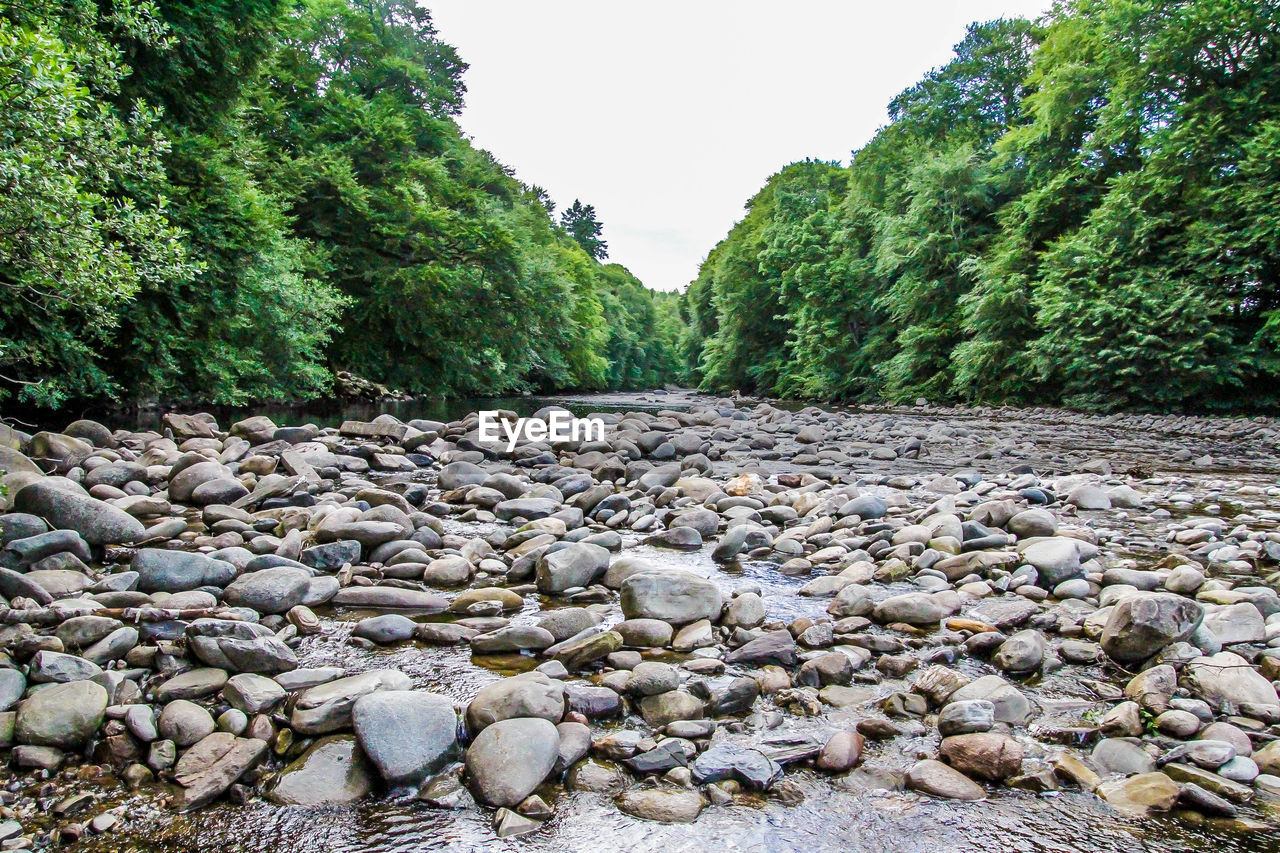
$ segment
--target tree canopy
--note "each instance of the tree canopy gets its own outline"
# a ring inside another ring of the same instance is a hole
[[[79,400],[188,400],[229,404],[330,394],[333,369],[347,369],[410,392],[451,394],[547,388],[637,387],[657,382],[676,359],[678,317],[671,306],[617,267],[600,264],[607,252],[593,208],[576,201],[557,228],[552,199],[469,142],[456,122],[463,103],[465,62],[438,36],[428,11],[410,0],[258,0],[193,3],[188,0],[64,0],[50,5],[0,2],[0,183],[0,398],[53,407]]]
[[[1067,0],[1041,21],[1001,20],[972,25],[950,61],[892,100],[889,123],[844,166],[806,162],[785,167],[748,203],[746,216],[710,254],[680,305],[687,328],[681,347],[685,370],[706,388],[863,400],[1053,404],[1102,409],[1194,410],[1280,407],[1280,307],[1277,143],[1280,139],[1280,5],[1243,0]]]

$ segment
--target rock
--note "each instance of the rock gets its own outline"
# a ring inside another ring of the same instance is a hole
[[[0,669],[0,712],[6,712],[13,708],[21,698],[27,687],[27,682],[22,673],[14,669]]]
[[[1182,683],[1217,710],[1229,706],[1237,709],[1246,704],[1274,707],[1280,704],[1275,686],[1250,666],[1244,658],[1232,652],[1223,652],[1214,655],[1198,657],[1186,664],[1183,670]]]
[[[32,482],[18,490],[13,499],[13,509],[42,517],[55,529],[75,530],[88,544],[96,546],[135,542],[145,537],[145,529],[141,522],[115,506],[89,496],[68,481],[65,487],[59,482],[60,478],[51,477]]]
[[[335,572],[348,563],[358,563],[361,557],[361,543],[355,540],[341,540],[333,542],[315,545],[301,551],[298,558],[301,563],[318,571]]]
[[[1044,637],[1037,630],[1024,630],[1014,634],[998,648],[992,660],[995,666],[1005,672],[1023,674],[1038,671],[1044,659],[1046,644]]]
[[[1081,542],[1073,538],[1051,536],[1032,543],[1022,550],[1022,557],[1025,562],[1036,568],[1040,579],[1040,585],[1046,588],[1052,588],[1065,581],[1075,578],[1083,577],[1084,571],[1081,562]]]
[[[953,735],[943,739],[940,748],[941,757],[954,768],[970,776],[976,776],[993,781],[1000,781],[1018,774],[1022,770],[1023,746],[1013,739],[1006,736],[990,732]]]
[[[89,681],[75,681],[62,684],[55,684],[37,691],[19,704],[14,729],[14,738],[19,744],[52,747],[67,750],[79,750],[87,744],[102,723],[108,700],[107,691],[99,684]]]
[[[655,619],[628,619],[614,626],[614,630],[618,632],[623,638],[624,646],[635,648],[660,648],[668,645],[672,642],[673,628],[669,623]]]
[[[280,566],[247,573],[228,584],[224,592],[225,600],[230,606],[247,607],[261,614],[282,614],[302,603],[307,593],[311,577],[305,570]]]
[[[62,683],[89,679],[103,671],[99,666],[81,657],[42,649],[33,656],[28,667],[28,680],[34,683]]]
[[[157,726],[160,737],[172,741],[178,746],[184,748],[192,745],[216,731],[216,725],[211,715],[202,707],[188,700],[174,700],[166,705],[160,715]]]
[[[679,687],[679,673],[676,667],[666,663],[651,661],[645,661],[634,667],[626,684],[627,692],[640,697],[656,695],[675,690]]]
[[[357,700],[364,695],[384,690],[404,691],[410,689],[411,683],[408,676],[397,670],[382,669],[340,678],[305,690],[298,694],[289,723],[297,733],[307,735],[326,734],[347,727],[351,722],[352,709]]]
[[[908,770],[906,779],[908,786],[915,790],[935,796],[946,798],[971,801],[984,799],[987,795],[983,788],[958,771],[939,761],[927,759],[919,761]]]
[[[948,736],[989,731],[995,724],[995,706],[987,700],[967,700],[965,701],[953,701],[943,707],[938,716],[937,725],[940,732],[944,737]]]
[[[418,625],[406,616],[396,613],[389,613],[360,620],[352,631],[352,636],[369,640],[378,644],[392,644],[406,641],[413,637]]]
[[[466,558],[456,555],[447,555],[428,562],[422,572],[423,582],[429,585],[449,587],[465,584],[470,581],[474,571],[472,564]]]
[[[225,586],[236,578],[237,570],[231,563],[213,559],[202,554],[160,549],[145,548],[137,550],[131,562],[131,569],[138,573],[138,590],[145,593],[165,592],[174,593],[193,590],[203,586]]]
[[[376,777],[374,769],[359,747],[355,738],[348,735],[323,737],[278,775],[267,794],[268,799],[280,805],[313,805],[354,802],[367,795],[373,788]]]
[[[600,624],[603,618],[587,608],[567,607],[548,611],[540,615],[537,626],[550,634],[555,642],[563,642]]]
[[[608,569],[610,557],[608,550],[600,546],[587,543],[576,542],[568,544],[564,548],[544,554],[538,561],[536,567],[536,581],[539,591],[545,594],[558,594],[569,588],[588,586]]]
[[[698,756],[691,768],[694,779],[701,785],[733,779],[752,790],[767,790],[782,777],[783,771],[780,765],[758,750],[726,742],[722,742],[712,746]]]
[[[1028,699],[1017,688],[995,675],[988,675],[977,679],[955,691],[949,699],[954,702],[976,699],[984,699],[992,703],[996,721],[1016,725],[1025,725],[1032,715],[1032,708]]]
[[[1128,778],[1105,783],[1097,787],[1097,794],[1120,812],[1133,817],[1144,817],[1152,811],[1169,811],[1179,798],[1179,785],[1162,772],[1145,772]]]
[[[1057,520],[1053,513],[1047,510],[1038,508],[1032,508],[1016,513],[1005,525],[1006,529],[1023,539],[1038,537],[1051,537],[1057,532],[1058,524]]]
[[[639,702],[639,709],[646,723],[655,728],[665,726],[675,721],[701,719],[704,713],[704,702],[688,692],[678,690],[670,691],[645,697]]]
[[[564,684],[541,673],[534,671],[507,678],[481,688],[466,709],[465,718],[468,731],[476,735],[493,723],[510,718],[537,717],[557,724],[565,713]]]
[[[796,643],[788,630],[770,632],[750,641],[726,655],[725,662],[729,664],[739,664],[758,665],[773,664],[784,667],[794,667],[797,661]]]
[[[293,651],[268,629],[260,624],[229,620],[197,619],[186,627],[187,644],[199,660],[213,667],[235,672],[251,672],[274,675],[297,668],[297,658]]]
[[[489,805],[514,807],[526,798],[552,772],[559,754],[559,733],[551,722],[541,718],[518,717],[500,720],[485,727],[466,751],[465,764],[470,786],[477,799]]]
[[[865,521],[883,518],[888,512],[888,505],[886,501],[873,495],[860,495],[841,506],[838,511],[838,515],[845,517],[855,515]]]
[[[152,695],[155,701],[162,704],[179,699],[193,700],[212,695],[222,690],[228,679],[228,673],[223,669],[208,667],[200,667],[183,672],[167,680],[153,690]]]
[[[457,745],[457,715],[447,698],[422,691],[383,690],[361,696],[353,706],[352,717],[356,735],[362,749],[390,787],[419,786],[430,775],[438,771],[452,757]]]
[[[697,791],[653,789],[640,789],[619,794],[614,801],[620,810],[638,819],[667,823],[693,823],[705,805],[705,801]]]
[[[901,622],[914,625],[927,625],[936,624],[956,611],[942,596],[925,593],[905,593],[884,599],[873,609],[873,616],[877,622],[884,623]]]
[[[419,590],[385,586],[347,586],[338,591],[331,601],[332,605],[361,610],[386,610],[433,614],[445,611],[449,604],[448,600],[439,595]]]
[[[620,593],[621,606],[626,619],[658,619],[674,625],[682,625],[702,619],[718,619],[722,605],[722,596],[718,586],[712,581],[689,572],[673,570],[634,574],[622,582]]]
[[[542,825],[543,821],[529,818],[507,808],[499,808],[495,813],[493,821],[493,828],[495,835],[499,838],[518,837],[538,830]]]
[[[1112,659],[1122,664],[1132,664],[1142,662],[1155,655],[1167,645],[1184,640],[1196,630],[1203,616],[1203,608],[1197,602],[1172,593],[1134,593],[1116,604],[1106,622],[1100,642],[1104,650]]]
[[[268,745],[266,741],[254,738],[236,738],[232,747],[199,775],[184,781],[185,788],[177,804],[179,811],[190,811],[211,802],[227,790],[244,774],[255,767],[267,755]]]
[[[726,610],[722,623],[727,628],[741,627],[748,630],[758,627],[765,621],[766,615],[763,599],[757,594],[753,592],[748,592],[736,596],[731,600]]]
[[[1210,631],[1221,645],[1244,643],[1261,643],[1266,641],[1266,628],[1262,613],[1252,603],[1242,602],[1237,604],[1206,607],[1201,628]]]
[[[233,708],[250,716],[261,713],[268,713],[286,698],[286,691],[273,679],[253,673],[243,673],[230,677],[221,691],[222,698]]]
[[[815,763],[816,769],[836,773],[843,773],[855,767],[859,762],[864,744],[864,737],[858,731],[838,731],[828,740],[819,753]]]
[[[1147,773],[1153,771],[1156,765],[1154,758],[1132,740],[1115,738],[1108,738],[1099,741],[1092,750],[1091,757],[1094,764],[1107,773],[1127,774]]]

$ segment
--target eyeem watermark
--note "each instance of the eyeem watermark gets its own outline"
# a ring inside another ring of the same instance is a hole
[[[501,418],[498,411],[484,410],[479,412],[479,438],[482,443],[499,442],[504,434],[507,440],[507,453],[512,452],[521,438],[531,442],[598,441],[605,440],[605,427],[603,420],[596,418],[576,418],[566,411],[553,410],[547,419],[537,418],[519,418],[514,422]]]

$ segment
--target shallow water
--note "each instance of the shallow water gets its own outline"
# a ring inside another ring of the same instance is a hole
[[[228,851],[505,851],[676,851],[713,849],[731,851],[979,851],[1241,851],[1280,851],[1280,832],[1236,834],[1202,821],[1194,823],[1170,817],[1143,821],[1120,818],[1095,796],[1071,791],[1046,797],[1002,788],[980,804],[943,801],[910,794],[848,790],[843,781],[793,768],[786,774],[805,794],[804,802],[791,807],[763,798],[705,810],[693,825],[664,825],[636,820],[620,812],[605,794],[566,792],[548,785],[542,792],[557,815],[532,835],[502,841],[492,835],[492,810],[438,811],[414,799],[376,796],[349,806],[279,807],[256,801],[246,805],[220,804],[195,814],[176,816],[157,809],[133,818],[125,829],[87,843],[88,849],[224,853]],[[299,650],[301,666],[340,665],[352,672],[389,666],[406,672],[415,684],[465,703],[486,683],[537,664],[530,656],[472,657],[468,647],[430,647],[411,644],[371,650],[345,643],[359,611],[320,610],[326,633],[306,639]],[[824,613],[829,599],[803,598],[793,593],[812,577],[789,577],[768,562],[750,560],[729,571],[711,561],[710,546],[691,552],[672,552],[638,544],[640,535],[624,531],[626,553],[712,577],[726,590],[758,585],[769,617],[787,620]],[[1115,682],[1115,674],[1073,666],[1069,674],[1051,672],[1023,688],[1044,708],[1052,723],[1068,729],[1093,707],[1105,707],[1085,684],[1091,678]],[[324,426],[388,411],[400,417],[456,418],[477,408],[515,408],[526,414],[550,401],[546,398],[439,402],[442,408],[430,409],[421,402],[340,409],[328,415],[276,418],[281,424],[311,420]],[[1125,435],[1105,429],[1077,444],[1072,430],[1055,438],[1034,438],[1046,454],[1061,452],[1106,456],[1125,452],[1142,461],[1160,452],[1157,446],[1124,447]],[[910,731],[888,744],[868,742],[863,764],[904,770],[916,753],[934,754],[938,735],[931,727],[918,733]],[[824,735],[871,713],[874,698],[860,706],[828,711],[819,719],[787,715],[764,739]],[[1107,528],[1148,537],[1148,542],[1128,553],[1144,567],[1159,560],[1164,521],[1135,520],[1140,514],[1132,511],[1129,518],[1097,513]],[[579,414],[614,409],[683,408],[685,399],[619,397],[554,398]],[[956,459],[930,458],[893,463],[894,473],[956,468]],[[1212,492],[1212,480],[1224,472],[1174,472],[1170,479],[1189,478],[1199,493]],[[506,526],[448,521],[448,529],[476,537]],[[956,666],[973,677],[995,671],[981,660],[966,657]],[[867,686],[877,698],[904,688],[906,682],[889,679]],[[1275,467],[1243,477],[1224,475],[1259,484],[1275,484]],[[1204,512],[1204,502],[1191,506],[1167,506],[1176,518]],[[532,621],[540,608],[530,601],[515,621]],[[1002,459],[979,467],[1004,471],[1011,461]],[[1024,738],[1030,756],[1044,752],[1031,738]],[[1228,519],[1240,508],[1226,504],[1220,514]],[[876,593],[885,597],[899,589],[879,586]],[[1043,743],[1060,733],[1037,731]],[[1258,505],[1275,507],[1275,499],[1257,498]],[[1264,817],[1248,808],[1241,815]]]

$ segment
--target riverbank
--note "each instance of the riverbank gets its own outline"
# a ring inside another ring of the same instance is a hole
[[[1273,681],[1280,673],[1280,469],[1274,420],[1082,415],[1054,410],[900,408],[833,411],[679,394],[559,398],[578,415],[597,410],[610,426],[604,443],[483,448],[472,416],[433,421],[401,411],[344,424],[167,416],[169,436],[77,423],[61,434],[7,437],[37,463],[22,476],[16,448],[1,453],[16,511],[3,515],[6,686],[13,835],[38,846],[56,837],[140,849],[599,849],[604,833],[627,838],[629,849],[701,849],[713,843],[791,849],[1093,849],[1268,848],[1280,792],[1280,704]],[[45,520],[74,534],[41,532]]]

